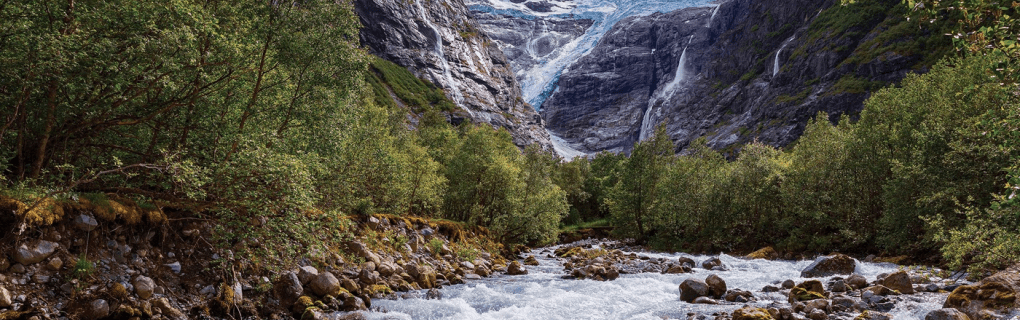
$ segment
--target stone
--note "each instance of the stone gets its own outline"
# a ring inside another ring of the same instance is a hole
[[[538,266],[539,264],[539,263],[536,258],[532,255],[529,255],[525,260],[524,264],[534,266]]]
[[[59,257],[55,257],[51,259],[50,259],[47,264],[47,268],[54,271],[58,271],[63,266],[63,262]]]
[[[139,276],[134,279],[133,284],[136,294],[142,299],[149,299],[153,294],[155,287],[155,283],[151,278],[144,276]]]
[[[725,281],[721,278],[715,274],[711,274],[706,278],[705,282],[709,287],[710,295],[716,298],[720,298],[727,293],[727,286]]]
[[[368,310],[364,300],[360,297],[354,296],[349,296],[344,299],[342,309],[345,311]]]
[[[888,320],[892,319],[892,315],[887,313],[865,310],[867,311],[862,312],[858,317],[854,318],[854,320]]]
[[[23,265],[31,265],[42,261],[55,253],[59,247],[59,243],[43,240],[35,240],[23,243],[17,247],[15,254],[15,261]]]
[[[775,286],[769,285],[765,285],[767,286],[763,287],[762,292],[770,293],[771,292],[777,292],[781,290],[781,288]]]
[[[302,285],[306,285],[318,276],[319,273],[317,269],[311,266],[303,266],[299,268],[298,267],[297,276],[299,280]]]
[[[378,273],[366,269],[362,269],[359,274],[359,279],[363,284],[367,285],[371,285],[379,282],[380,280]]]
[[[283,306],[290,306],[294,304],[301,295],[304,289],[301,282],[295,272],[286,272],[277,279],[273,286],[274,292],[277,298]]]
[[[482,277],[476,274],[472,273],[468,273],[463,276],[463,279],[468,280],[481,280],[482,278]]]
[[[807,316],[809,319],[816,320],[823,320],[827,319],[828,315],[823,311],[819,309],[815,309],[810,312]]]
[[[479,265],[474,268],[474,272],[479,275],[483,277],[487,277],[490,276],[492,272],[487,268],[483,265]]]
[[[704,282],[700,280],[694,279],[688,279],[679,284],[680,296],[681,300],[689,303],[694,301],[698,297],[708,296],[710,292],[709,286]]]
[[[22,274],[26,272],[27,271],[24,265],[20,264],[21,263],[17,263],[10,267],[10,271],[15,274]]]
[[[832,299],[831,305],[834,311],[839,312],[852,310],[855,306],[856,302],[852,298],[844,296],[839,296]]]
[[[12,297],[10,293],[5,287],[1,286],[0,287],[0,308],[7,308],[12,306],[13,300],[12,302]]]
[[[360,287],[356,282],[351,279],[345,278],[344,277],[341,281],[341,286],[346,290],[349,292],[354,293],[359,291]],[[409,276],[407,277],[401,277],[406,280]]]
[[[770,320],[775,318],[768,310],[760,308],[746,306],[736,310],[732,314],[732,320]],[[779,311],[781,314],[782,310]]]
[[[818,299],[825,299],[826,295],[822,283],[817,280],[809,280],[799,284],[789,291],[788,300],[792,303],[798,301],[808,301]]]
[[[695,299],[692,303],[697,304],[704,304],[715,305],[719,304],[719,302],[713,299],[706,296],[702,296],[704,297],[699,297]]]
[[[714,267],[719,266],[723,266],[723,264],[721,260],[717,257],[713,257],[706,260],[701,263],[702,268],[709,270],[712,270]]]
[[[391,263],[390,263],[385,262],[380,265],[376,269],[382,277],[388,277],[396,273],[396,266]]]
[[[367,246],[359,242],[354,241],[350,245],[352,251],[359,257],[363,258],[367,261],[370,261],[378,265],[382,262],[379,256],[369,250]]]
[[[164,265],[167,266],[173,273],[178,274],[182,271],[180,262],[174,262],[172,263]]]
[[[868,283],[867,279],[863,276],[856,274],[851,274],[845,281],[851,288],[856,289],[861,289],[867,287]]]
[[[377,270],[377,265],[373,262],[369,261],[362,264],[361,268],[362,270],[375,271]]]
[[[787,279],[789,280],[786,280],[781,283],[781,287],[784,289],[791,289],[795,287],[796,285],[796,284],[793,280]]]
[[[98,222],[95,218],[90,215],[86,214],[81,214],[75,218],[74,223],[75,227],[83,231],[89,232],[92,231],[98,227]]]
[[[942,308],[954,308],[960,310],[972,319],[984,319],[988,316],[1002,312],[1008,312],[1020,306],[1020,269],[1020,265],[1016,265],[1006,270],[1001,271],[978,282],[970,285],[963,285],[956,288],[952,291],[944,304]]]
[[[775,260],[779,258],[779,253],[775,251],[775,249],[770,246],[768,247],[762,248],[756,251],[751,253],[746,256],[747,259],[756,259]]]
[[[834,254],[836,255],[818,257],[814,262],[801,271],[801,277],[806,278],[823,277],[840,274],[852,274],[856,267],[856,261],[851,257],[841,254]]]
[[[749,301],[753,299],[753,295],[751,292],[738,289],[733,290],[729,291],[725,294],[724,300],[731,302],[744,302]],[[743,301],[737,301],[739,300],[745,300]]]
[[[512,261],[508,267],[507,268],[507,272],[505,272],[509,275],[521,275],[528,274],[528,270],[527,270],[517,261]]]
[[[437,289],[433,288],[434,289],[429,289],[426,293],[425,298],[428,300],[440,300],[444,297],[443,296],[442,292]]]
[[[970,320],[970,317],[961,311],[954,308],[942,308],[944,309],[934,310],[925,315],[925,320]]]
[[[89,303],[88,317],[92,319],[99,319],[104,318],[110,315],[110,308],[109,304],[106,300],[102,299],[96,299]]]
[[[878,281],[878,284],[885,286],[889,288],[900,292],[904,294],[910,294],[914,293],[913,286],[910,279],[909,275],[904,271],[900,270],[900,271],[893,273]]]
[[[311,282],[311,290],[317,295],[322,296],[331,295],[336,296],[342,289],[340,282],[331,272],[324,272],[318,274]]]
[[[897,291],[895,291],[887,287],[880,285],[876,285],[863,289],[865,290],[872,293],[877,296],[897,295],[900,293]]]
[[[848,288],[844,281],[840,279],[839,279],[832,281],[829,285],[829,291],[834,292],[844,292],[848,291]]]
[[[682,264],[672,264],[661,273],[668,274],[675,274],[686,273],[691,272],[691,268],[686,265]]]
[[[690,268],[695,268],[696,264],[695,260],[692,259],[687,257],[679,257],[678,259],[678,263],[683,266],[687,266],[689,271]]]

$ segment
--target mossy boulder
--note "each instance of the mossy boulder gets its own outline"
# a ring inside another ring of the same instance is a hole
[[[774,318],[766,309],[749,307],[745,307],[735,310],[732,314],[732,320],[773,320]]]
[[[995,274],[972,285],[960,286],[951,293],[944,304],[944,308],[955,308],[965,313],[972,319],[983,319],[1016,309],[1020,304],[1016,293],[1020,290],[1020,266],[1015,266],[1007,270]]]
[[[803,282],[792,288],[788,296],[788,300],[792,303],[798,301],[807,301],[827,298],[827,296],[822,283],[818,280],[809,280]]]
[[[746,258],[751,259],[756,259],[775,260],[779,258],[779,254],[773,247],[769,246],[770,247],[765,247],[751,253],[746,256]]]
[[[801,273],[801,277],[808,278],[823,277],[840,274],[848,275],[853,273],[856,267],[856,261],[851,257],[841,254],[833,254],[835,255],[818,257],[815,261],[804,269]]]

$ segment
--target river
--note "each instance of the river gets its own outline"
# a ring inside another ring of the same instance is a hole
[[[643,273],[624,274],[614,281],[604,281],[563,279],[562,260],[548,256],[556,247],[534,249],[531,253],[539,262],[539,266],[527,266],[529,274],[516,276],[500,275],[441,288],[442,299],[407,298],[391,300],[373,299],[373,312],[367,314],[369,319],[687,319],[689,314],[710,315],[715,312],[730,312],[747,304],[760,307],[782,304],[786,305],[786,296],[780,293],[763,293],[762,288],[789,279],[800,282],[800,271],[810,264],[810,260],[790,261],[748,260],[723,254],[718,256],[729,269],[725,271],[713,271],[697,268],[691,273],[678,274]],[[704,279],[713,273],[724,279],[730,289],[741,289],[753,292],[758,301],[749,303],[726,303],[715,305],[690,304],[680,301],[678,285],[687,278]],[[939,309],[947,297],[947,293],[919,293],[900,299],[890,313],[897,319],[922,319],[931,310]],[[873,282],[879,274],[898,271],[900,266],[887,263],[870,263],[858,262],[856,272]],[[699,263],[711,256],[671,253],[637,252],[638,255],[675,260],[681,256],[692,258]],[[425,292],[414,292],[411,296],[423,296]],[[825,283],[830,278],[819,278]]]

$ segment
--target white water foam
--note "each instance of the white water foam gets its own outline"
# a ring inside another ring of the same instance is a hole
[[[729,271],[710,271],[699,268],[688,274],[666,274],[652,273],[626,274],[614,281],[574,280],[560,279],[563,274],[560,260],[545,257],[542,247],[531,252],[541,264],[537,266],[527,266],[529,275],[513,276],[500,275],[440,289],[444,297],[439,300],[427,300],[420,298],[389,300],[375,299],[372,304],[378,311],[366,314],[370,319],[685,319],[688,313],[709,314],[715,312],[731,312],[745,304],[697,305],[679,301],[678,284],[689,278],[702,280],[712,273],[725,279],[728,287],[753,292],[759,300],[747,304],[764,308],[774,302],[786,302],[786,297],[779,293],[762,293],[761,288],[789,279],[799,282],[807,279],[800,278],[800,271],[812,261],[787,261],[745,260],[723,254],[719,256]],[[927,312],[940,308],[947,294],[921,293],[899,302],[891,312],[895,319],[923,319]],[[858,262],[857,272],[872,281],[881,273],[890,273],[899,270],[897,265]],[[675,260],[679,257],[689,257],[700,263],[710,257],[677,253],[637,253],[645,256]],[[817,279],[827,282],[831,277]]]
[[[720,7],[721,7],[721,4],[717,4],[714,9],[712,14],[710,17],[709,21],[706,26],[707,27],[711,27],[712,22],[714,19],[714,18],[718,12]]]
[[[685,73],[686,53],[689,46],[693,39],[694,35],[691,35],[687,45],[682,52],[678,65],[673,78],[666,86],[659,90],[656,90],[652,97],[650,97],[648,105],[644,114],[639,135],[639,141],[643,141],[648,138],[654,129],[651,119],[651,114],[656,102],[660,101],[664,101],[670,97],[675,92],[676,88],[681,82],[685,80]]]

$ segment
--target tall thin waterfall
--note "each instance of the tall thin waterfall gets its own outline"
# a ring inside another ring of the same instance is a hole
[[[687,44],[682,52],[673,80],[665,86],[662,90],[658,90],[650,99],[642,120],[641,129],[639,132],[639,141],[647,140],[654,128],[651,119],[651,114],[655,104],[658,101],[667,99],[676,89],[679,84],[685,80],[685,72],[686,52],[695,35],[691,35]]]
[[[449,64],[445,57],[443,46],[443,40],[438,28],[432,23],[428,17],[428,12],[424,9],[419,0],[416,0],[415,3],[421,13],[421,17],[429,28],[433,31],[436,40],[432,51],[437,54],[446,80],[446,85],[453,96],[454,101],[459,105],[463,105],[464,96],[456,86],[456,82],[453,78],[451,73]]]

